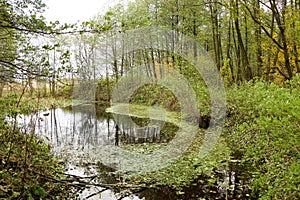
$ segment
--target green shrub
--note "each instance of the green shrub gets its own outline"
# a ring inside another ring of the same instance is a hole
[[[293,80],[290,87],[282,88],[274,84],[270,84],[260,81],[230,88],[228,92],[229,109],[231,116],[227,122],[226,131],[228,135],[228,139],[233,151],[237,151],[242,152],[242,160],[251,164],[253,168],[253,181],[250,186],[253,192],[253,196],[259,197],[262,199],[296,199],[299,191],[299,174],[300,168],[299,157],[300,125],[299,121],[300,117],[300,87],[295,86],[299,84],[297,80]]]

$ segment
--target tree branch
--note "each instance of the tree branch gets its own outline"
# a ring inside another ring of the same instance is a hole
[[[253,13],[244,1],[245,6],[251,17],[254,22],[259,25],[266,34],[278,47],[278,48],[283,49],[283,46],[274,38],[272,36],[262,24],[259,20],[256,19]]]
[[[41,29],[37,30],[27,28],[23,28],[16,26],[10,25],[6,25],[0,24],[0,27],[3,28],[7,29],[11,29],[22,32],[32,33],[44,35],[61,35],[68,34],[85,33],[101,33],[105,30],[102,28],[97,30],[93,29],[88,29],[90,30],[84,29],[80,30],[66,31],[57,31],[53,30],[47,31]]]
[[[11,69],[15,69],[13,68],[20,70],[22,72],[26,72],[27,74],[25,75],[31,75],[40,76],[47,77],[47,75],[36,72],[32,72],[17,65],[11,62],[3,60],[0,59],[0,64],[4,65],[9,68]]]

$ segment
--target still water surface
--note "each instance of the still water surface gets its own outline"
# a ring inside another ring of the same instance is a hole
[[[23,132],[34,132],[38,137],[42,138],[50,145],[52,150],[55,155],[63,160],[67,174],[83,177],[90,177],[97,176],[97,180],[91,180],[92,183],[118,183],[118,178],[111,174],[114,170],[113,166],[103,167],[99,167],[100,163],[94,160],[95,154],[91,160],[91,152],[95,149],[107,146],[116,146],[123,147],[135,145],[144,145],[167,144],[174,136],[178,129],[178,127],[170,123],[156,120],[143,119],[131,117],[131,119],[136,125],[132,126],[132,123],[127,123],[129,116],[107,114],[105,111],[96,112],[92,111],[83,107],[74,107],[72,108],[58,108],[39,112],[29,116],[19,116],[18,121],[22,126]],[[89,196],[89,199],[98,199],[111,200],[120,199],[121,195],[110,190],[100,187],[90,187],[77,192],[78,194],[78,199],[84,199]],[[132,199],[136,200],[141,199],[136,195],[129,195],[121,199]],[[100,193],[96,195],[92,194]]]

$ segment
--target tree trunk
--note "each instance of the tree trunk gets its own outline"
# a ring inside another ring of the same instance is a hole
[[[241,56],[242,67],[241,68],[242,75],[244,80],[249,80],[253,78],[249,63],[248,57],[244,44],[242,37],[242,35],[240,29],[239,18],[238,20],[239,12],[239,7],[238,0],[236,0],[235,5],[236,13],[235,26],[237,37],[238,45],[240,50]]]
[[[233,72],[234,72],[233,69],[233,60],[231,54],[231,31],[232,23],[231,19],[229,19],[228,30],[227,38],[228,38],[227,42],[226,51],[226,59],[229,60],[229,65],[232,75],[232,80],[235,80],[235,76]]]
[[[218,69],[220,69],[221,65],[221,43],[219,31],[218,14],[217,2],[215,0],[213,3],[212,1],[209,5],[211,16],[212,32],[213,44],[215,59],[216,64]]]
[[[285,31],[285,11],[287,4],[286,0],[283,0],[282,5],[282,12],[279,11],[276,5],[276,1],[274,0],[270,0],[270,3],[273,14],[274,12],[275,19],[279,29],[280,33],[280,38],[282,42],[282,47],[281,45],[284,55],[284,59],[285,67],[287,74],[284,75],[286,79],[291,79],[293,75],[292,70],[290,63],[290,57],[288,48],[288,44],[287,37]],[[283,16],[280,16],[281,15]]]
[[[261,76],[261,72],[263,64],[262,57],[262,38],[261,33],[262,35],[261,28],[257,23],[255,26],[255,30],[256,48],[256,71],[255,75],[259,77]],[[261,0],[255,0],[254,2],[254,6],[253,13],[254,11],[254,16],[259,23],[260,23],[260,5],[259,1]]]

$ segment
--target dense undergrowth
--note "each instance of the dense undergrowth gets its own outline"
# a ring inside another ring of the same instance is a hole
[[[11,127],[1,124],[0,139],[1,146],[0,149],[0,199],[60,199],[64,196],[68,196],[67,187],[63,182],[60,182],[59,172],[62,172],[62,168],[58,164],[56,159],[52,155],[49,148],[42,140],[37,138],[32,135],[26,135]]]
[[[232,87],[228,89],[228,105],[231,115],[227,122],[224,132],[227,141],[233,152],[242,162],[250,164],[252,167],[253,180],[250,186],[253,192],[253,196],[263,199],[297,199],[299,194],[300,186],[300,164],[299,160],[300,122],[300,76],[296,76],[292,81],[286,83],[286,87],[280,87],[274,84],[269,84],[261,81],[254,83],[250,82],[246,84]]]
[[[63,171],[62,167],[58,163],[57,159],[51,154],[50,146],[46,145],[42,140],[38,138],[31,132],[24,133],[20,131],[17,124],[4,120],[9,118],[11,119],[20,113],[33,113],[40,109],[48,109],[60,105],[67,104],[62,99],[58,100],[50,97],[46,99],[41,99],[35,95],[30,96],[26,94],[20,99],[21,94],[8,94],[0,100],[0,151],[0,199],[61,199],[69,196],[69,189],[68,185],[61,181],[61,175]]]

